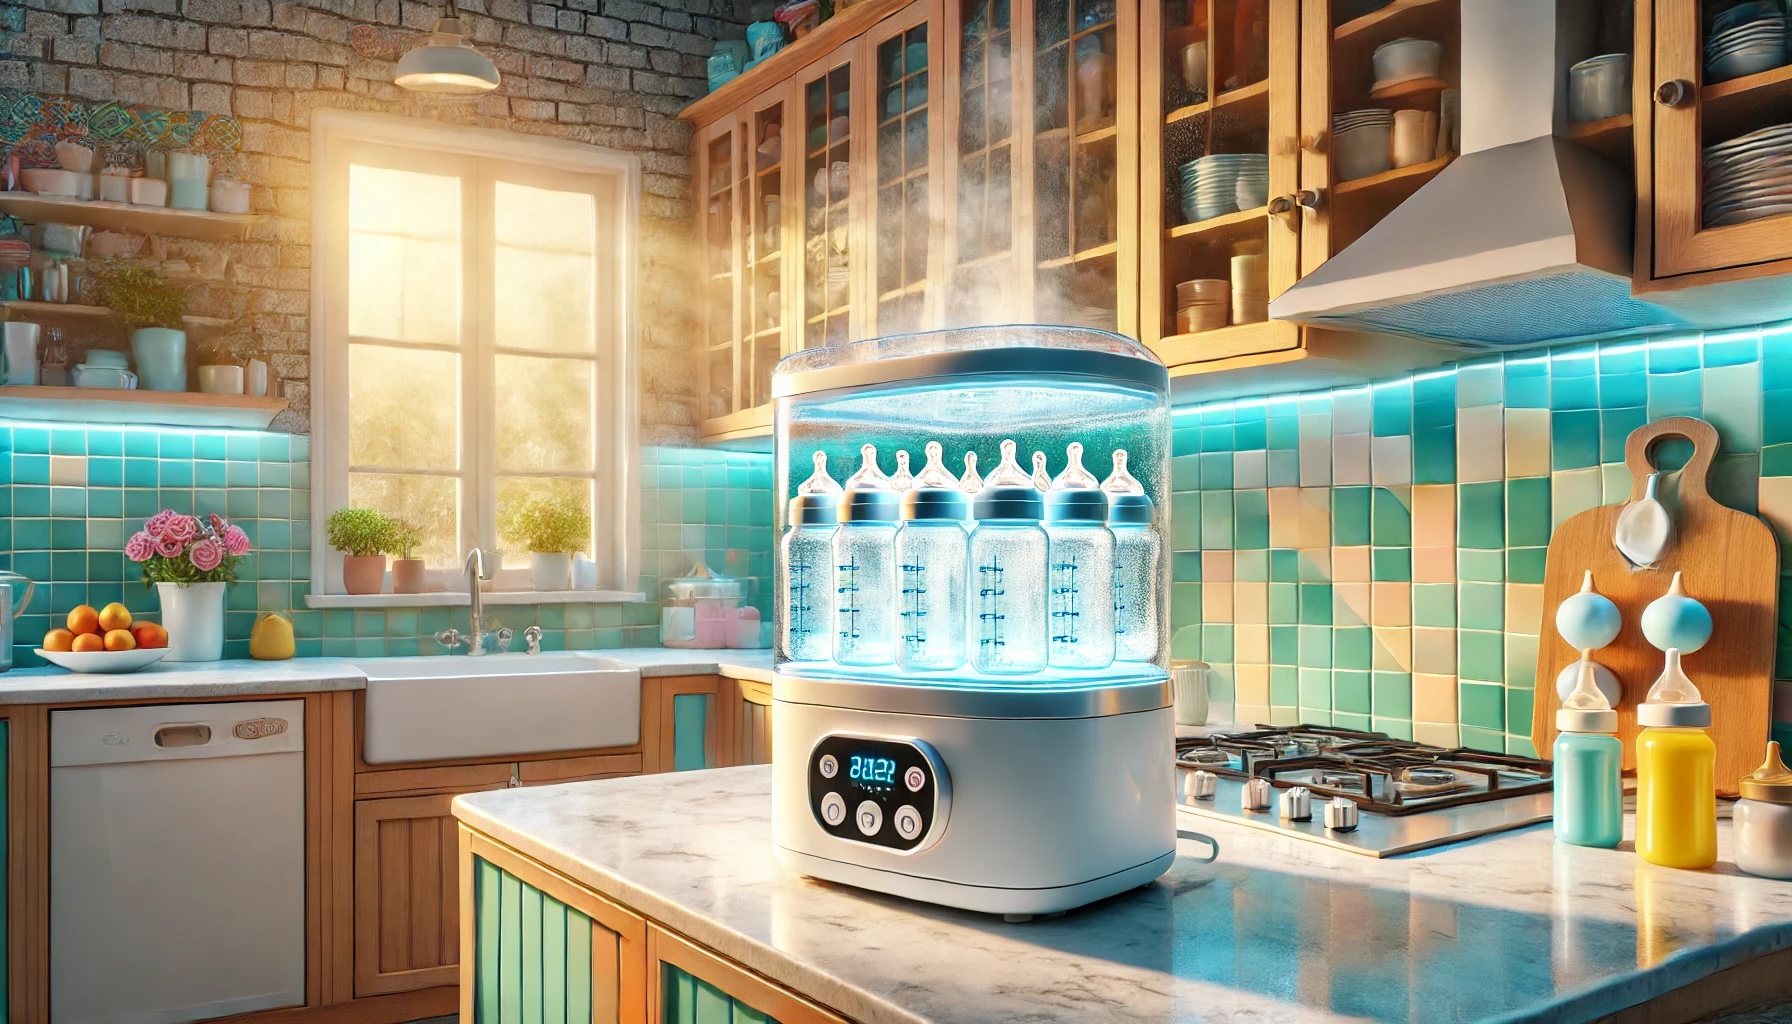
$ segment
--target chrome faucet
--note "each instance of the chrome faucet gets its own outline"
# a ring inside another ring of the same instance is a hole
[[[456,629],[449,629],[437,634],[436,639],[439,644],[452,649],[465,642],[468,656],[481,656],[486,653],[485,647],[483,604],[480,582],[491,578],[484,565],[484,552],[475,546],[470,551],[464,564],[470,603],[470,633],[464,636]]]

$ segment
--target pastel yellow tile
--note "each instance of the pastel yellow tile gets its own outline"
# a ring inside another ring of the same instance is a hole
[[[1371,549],[1367,546],[1332,547],[1333,578],[1335,582],[1346,583],[1367,583],[1372,579],[1371,568]]]
[[[1375,642],[1372,659],[1372,667],[1378,670],[1412,672],[1412,628],[1406,627],[1373,626],[1372,631]]]
[[[1456,671],[1456,630],[1438,627],[1414,627],[1413,632],[1413,669],[1416,674],[1432,673],[1453,676]]]
[[[1261,668],[1267,675],[1269,658],[1269,626],[1260,624],[1240,624],[1235,627],[1235,658],[1239,672],[1243,673],[1246,668]]]
[[[1236,701],[1241,707],[1247,705],[1268,707],[1270,699],[1269,667],[1265,664],[1246,664],[1241,660],[1236,669]]]
[[[1603,486],[1601,470],[1596,466],[1581,469],[1560,471],[1553,474],[1551,481],[1551,505],[1552,527],[1557,526],[1574,515],[1603,504]]]
[[[1403,581],[1372,582],[1372,613],[1371,624],[1375,626],[1410,626],[1412,621],[1411,606],[1411,584]]]
[[[1762,477],[1759,482],[1759,510],[1761,515],[1775,530],[1779,537],[1782,547],[1792,543],[1792,477]]]
[[[1259,704],[1246,704],[1241,701],[1236,705],[1235,722],[1248,727],[1262,724],[1266,725],[1270,723],[1270,709],[1267,703]]]
[[[1457,703],[1457,678],[1453,672],[1439,674],[1420,671],[1415,673],[1413,680],[1413,713],[1416,730],[1418,722],[1455,724],[1458,720]]]
[[[1370,483],[1370,434],[1363,432],[1337,435],[1333,440],[1332,446],[1333,462],[1333,485],[1366,485]]]
[[[1503,479],[1505,475],[1505,456],[1504,425],[1501,406],[1490,405],[1459,409],[1457,426],[1458,483],[1489,482]]]
[[[1302,507],[1300,497],[1300,489],[1296,487],[1277,487],[1268,489],[1268,507],[1270,522],[1270,546],[1274,548],[1296,548],[1309,545],[1303,533]]]
[[[1220,624],[1233,622],[1234,606],[1233,584],[1226,582],[1204,582],[1201,588],[1203,622],[1209,624]]]
[[[1454,546],[1456,542],[1456,493],[1454,485],[1444,484],[1415,485],[1412,489],[1412,542],[1415,547],[1428,546]]]
[[[1267,598],[1268,594],[1268,584],[1263,582],[1240,582],[1232,584],[1233,596],[1233,621],[1242,624],[1266,624],[1268,620]]]
[[[1627,465],[1623,463],[1612,463],[1601,466],[1602,496],[1602,504],[1616,504],[1626,502],[1634,481]]]
[[[1370,584],[1366,582],[1340,582],[1333,585],[1334,604],[1341,602],[1355,618],[1354,622],[1343,621],[1334,608],[1334,626],[1367,625],[1370,620]]]
[[[1414,741],[1444,748],[1454,748],[1459,746],[1459,726],[1454,723],[1425,723],[1414,721],[1413,726]]]
[[[1299,490],[1302,547],[1317,548],[1330,547],[1332,522],[1331,515],[1331,489],[1324,487],[1304,487]]]
[[[1221,583],[1231,583],[1234,577],[1233,551],[1206,550],[1202,552],[1202,580],[1204,584]]]
[[[1299,444],[1300,485],[1307,487],[1322,487],[1332,483],[1332,437],[1328,435],[1309,438],[1305,436],[1303,427],[1303,436]],[[1302,417],[1303,426],[1308,417]]]
[[[1442,547],[1433,547],[1413,548],[1413,581],[1423,583],[1447,583],[1456,581],[1456,560],[1457,550],[1454,546]]]
[[[1505,590],[1505,629],[1510,632],[1531,635],[1540,635],[1544,601],[1542,584],[1523,584],[1507,583]]]
[[[1545,476],[1551,472],[1550,429],[1550,411],[1546,409],[1507,409],[1506,414],[1506,475],[1511,478]]]
[[[1270,716],[1269,724],[1276,726],[1291,726],[1301,724],[1300,709],[1291,707],[1272,707]]]

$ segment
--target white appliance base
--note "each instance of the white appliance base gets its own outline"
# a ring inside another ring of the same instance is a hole
[[[962,884],[915,876],[816,857],[779,847],[774,851],[781,865],[806,876],[940,905],[982,913],[1009,915],[1041,915],[1067,911],[1150,883],[1168,870],[1175,858],[1174,850],[1146,863],[1101,877],[1069,885],[1039,889],[1013,889]]]

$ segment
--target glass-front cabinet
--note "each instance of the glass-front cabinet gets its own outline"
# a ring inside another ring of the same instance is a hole
[[[854,166],[854,62],[847,53],[801,77],[799,84],[803,126],[800,171],[802,195],[802,323],[796,347],[805,349],[843,344],[854,338],[854,266],[859,254],[855,228],[863,221],[854,215],[855,179],[863,170]]]
[[[697,211],[700,291],[698,297],[702,346],[699,370],[700,416],[706,420],[721,420],[743,407],[738,386],[737,276],[740,251],[736,243],[738,171],[736,126],[731,118],[706,128],[696,139],[700,168],[694,179],[693,198]]]
[[[1016,230],[1014,200],[1016,173],[1015,140],[1015,34],[1011,0],[955,0],[957,32],[948,32],[949,44],[956,48],[960,85],[953,98],[956,129],[949,147],[948,173],[954,176],[956,208],[951,234],[953,251],[947,283],[945,321],[955,325],[998,324],[1017,319],[1008,312],[1017,302],[1012,254]]]
[[[875,31],[870,41],[876,84],[873,95],[875,132],[872,138],[875,191],[873,243],[867,255],[873,266],[873,335],[882,336],[913,332],[929,324],[930,280],[931,190],[936,183],[932,174],[929,24],[924,20],[890,19]]]

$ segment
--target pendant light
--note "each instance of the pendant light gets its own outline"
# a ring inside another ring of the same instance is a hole
[[[425,93],[452,95],[475,95],[489,92],[497,88],[500,78],[498,70],[492,60],[474,48],[468,40],[454,0],[449,0],[446,16],[438,19],[428,41],[412,49],[401,58],[396,69],[395,84],[408,90]]]

